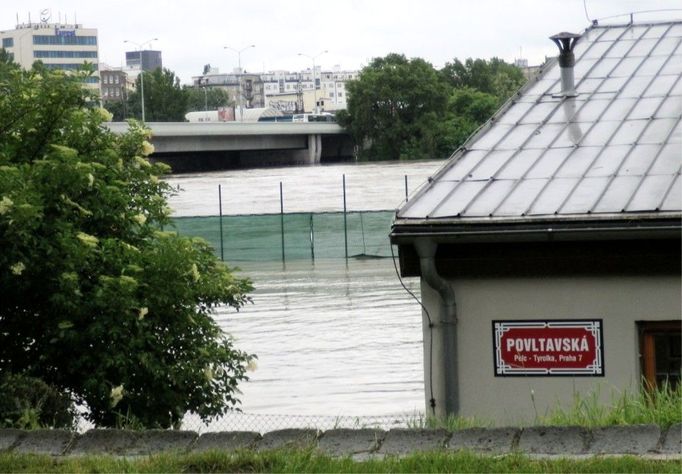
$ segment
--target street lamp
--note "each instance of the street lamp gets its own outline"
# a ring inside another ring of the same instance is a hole
[[[302,56],[307,57],[312,60],[313,70],[313,78],[314,100],[315,104],[314,109],[314,113],[318,113],[317,95],[316,76],[316,70],[315,59],[323,54],[328,53],[328,50],[325,50],[313,56],[302,53],[298,53],[298,56]]]
[[[241,65],[241,53],[246,50],[251,48],[255,48],[255,45],[252,44],[247,46],[240,49],[236,49],[229,46],[224,46],[224,49],[228,49],[238,54],[238,103],[239,107],[240,121],[243,121],[242,99],[241,82],[241,76],[242,72]]]
[[[142,49],[145,45],[150,43],[154,41],[158,41],[158,38],[153,38],[146,41],[139,43],[132,41],[128,40],[124,40],[124,43],[130,43],[137,46],[139,54],[140,68],[141,95],[141,108],[142,122],[145,123],[145,117],[144,94],[144,72],[142,68]]]
[[[209,81],[207,77],[203,80],[204,85],[202,88],[205,96],[204,119],[206,120],[208,117],[207,93],[207,91]],[[199,82],[200,86],[201,84],[201,79]]]

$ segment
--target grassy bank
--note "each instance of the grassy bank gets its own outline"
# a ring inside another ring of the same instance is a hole
[[[546,413],[536,413],[535,418],[527,425],[544,426],[579,426],[587,428],[621,425],[654,424],[665,429],[677,423],[682,423],[682,384],[678,384],[674,389],[665,384],[658,389],[648,390],[643,387],[637,391],[612,391],[609,396],[609,402],[605,404],[599,390],[583,394],[575,391],[570,406],[563,407],[559,404]],[[451,431],[474,427],[492,427],[495,423],[488,420],[473,418],[453,417],[443,421],[427,418],[418,418],[410,423],[410,427],[444,428]],[[532,392],[529,397],[534,405]]]
[[[336,459],[318,454],[311,450],[300,450],[257,453],[246,451],[233,454],[214,452],[199,454],[167,454],[135,459],[119,459],[110,457],[92,456],[57,459],[53,457],[40,455],[0,455],[0,472],[88,473],[101,472],[181,473],[188,472],[357,472],[367,473],[380,472],[525,472],[529,473],[562,472],[588,472],[592,473],[609,472],[682,472],[682,461],[667,461],[649,460],[632,457],[597,458],[578,460],[533,460],[520,454],[497,457],[476,455],[469,453],[429,453],[417,454],[402,458],[390,457],[380,460],[356,461],[349,459]]]

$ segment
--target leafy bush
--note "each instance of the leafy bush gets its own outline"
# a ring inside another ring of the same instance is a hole
[[[80,75],[49,71],[38,63],[28,72],[0,58],[0,370],[28,374],[74,394],[76,402],[88,408],[87,418],[98,425],[115,426],[123,416],[148,427],[175,427],[187,411],[197,413],[204,421],[220,415],[239,403],[235,395],[238,383],[246,379],[245,369],[252,356],[238,350],[210,315],[218,304],[238,308],[249,301],[250,281],[237,277],[219,260],[205,242],[162,231],[170,222],[166,198],[172,189],[158,178],[169,169],[144,158],[153,151],[147,130],[132,121],[128,133],[117,136],[101,125],[111,117],[105,110],[88,107],[93,100]]]
[[[33,429],[40,428],[56,428],[75,429],[77,415],[73,401],[68,394],[57,389],[36,378],[13,374],[9,374],[0,379],[0,427],[7,428]]]

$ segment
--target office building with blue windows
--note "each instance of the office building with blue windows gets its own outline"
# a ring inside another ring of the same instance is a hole
[[[81,24],[70,24],[39,22],[35,23],[29,22],[17,25],[15,29],[11,30],[0,31],[1,46],[12,56],[15,62],[25,69],[30,68],[34,62],[40,60],[49,68],[63,70],[74,70],[82,67],[85,63],[92,64],[95,72],[87,80],[88,84],[99,87],[98,66],[98,40],[97,29],[89,28],[83,28]]]

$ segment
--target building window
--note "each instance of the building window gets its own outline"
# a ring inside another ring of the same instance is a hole
[[[35,58],[97,58],[97,51],[62,51],[40,50],[35,50],[33,54]]]
[[[644,380],[648,387],[660,387],[667,382],[673,389],[680,383],[681,365],[681,351],[682,321],[677,321],[647,322],[638,323],[639,328],[641,369]]]
[[[2,47],[5,48],[13,47],[14,45],[13,38],[9,37],[7,38],[3,38],[2,43]]]
[[[114,80],[115,84],[119,84],[119,82],[120,76],[116,75],[115,77],[114,75]]]
[[[92,46],[97,45],[97,36],[68,36],[56,35],[52,36],[44,35],[33,35],[33,44],[38,45],[90,45]]]

